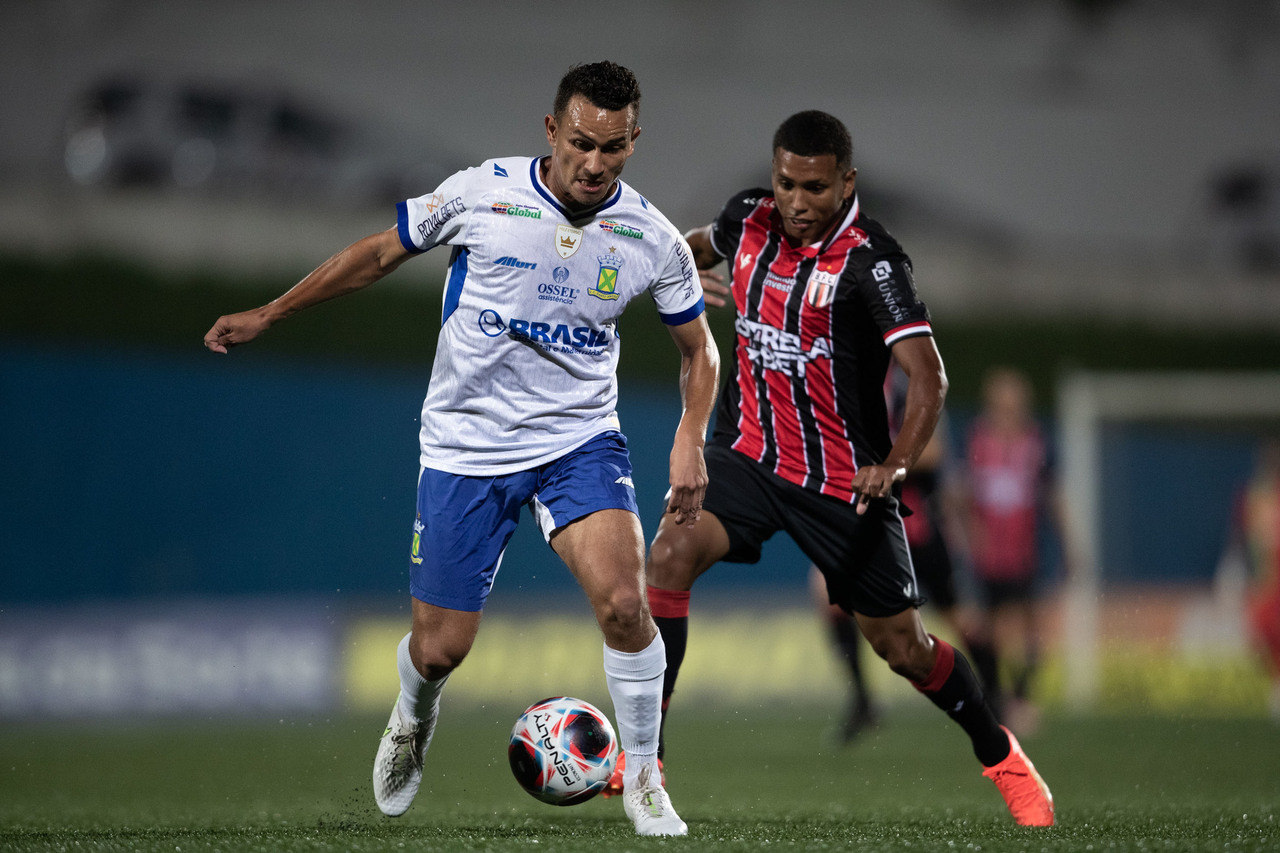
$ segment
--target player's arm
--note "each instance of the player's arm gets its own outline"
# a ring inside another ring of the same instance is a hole
[[[864,466],[858,470],[853,482],[853,489],[859,496],[856,509],[859,514],[865,513],[869,499],[888,497],[894,484],[904,479],[909,469],[916,463],[929,441],[938,422],[948,386],[943,364],[931,334],[901,339],[894,344],[892,352],[908,379],[908,384],[902,425],[885,460],[881,464]]]
[[[724,259],[715,248],[710,237],[712,225],[708,224],[691,230],[684,235],[693,255],[695,266],[698,270],[705,304],[721,308],[728,303],[731,288],[724,284],[724,276],[710,270]]]
[[[668,328],[681,354],[681,366],[679,380],[683,409],[682,416],[676,431],[670,458],[670,492],[666,511],[674,513],[676,524],[695,523],[699,516],[708,481],[703,453],[706,435],[718,387],[719,355],[705,318],[701,313],[691,321]]]
[[[394,227],[360,240],[334,255],[305,277],[283,295],[265,305],[246,311],[220,317],[203,338],[205,346],[213,352],[226,353],[229,348],[252,340],[276,323],[308,307],[369,286],[391,272],[410,256]]]

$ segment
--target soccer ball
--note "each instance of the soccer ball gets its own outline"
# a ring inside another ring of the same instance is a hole
[[[512,731],[508,752],[511,769],[520,786],[537,800],[554,805],[567,806],[585,802],[605,788],[614,770],[618,753],[617,740],[609,720],[599,709],[584,701],[568,697],[553,697],[533,704],[518,719]]]

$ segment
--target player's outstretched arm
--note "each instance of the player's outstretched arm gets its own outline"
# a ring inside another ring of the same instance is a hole
[[[932,336],[918,336],[901,340],[893,346],[893,355],[909,379],[902,425],[890,451],[882,463],[859,468],[852,485],[854,492],[859,495],[856,507],[858,514],[865,513],[869,500],[887,497],[894,484],[904,479],[908,470],[916,463],[929,441],[940,417],[948,385],[944,367]]]
[[[674,513],[676,524],[695,523],[699,516],[708,481],[703,453],[705,438],[718,387],[719,369],[719,355],[704,315],[700,315],[690,322],[668,328],[682,355],[680,382],[683,411],[676,433],[670,458],[670,493],[666,512]]]
[[[401,243],[395,227],[389,230],[368,236],[335,254],[284,294],[266,305],[246,311],[219,317],[204,337],[204,345],[211,351],[225,354],[231,347],[251,341],[277,322],[318,303],[367,287],[391,272],[411,255]]]

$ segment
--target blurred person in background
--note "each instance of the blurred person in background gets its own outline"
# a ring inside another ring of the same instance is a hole
[[[997,720],[1002,717],[996,652],[988,629],[976,607],[963,600],[948,542],[956,513],[952,484],[954,463],[944,409],[928,443],[902,483],[903,521],[914,571],[925,598],[962,641]],[[878,724],[879,714],[861,665],[862,639],[854,618],[829,601],[822,573],[815,566],[810,568],[810,590],[818,613],[837,652],[850,675],[849,709],[838,731],[839,741],[848,744],[866,729]],[[909,379],[894,360],[884,383],[891,437],[895,437],[901,428]]]
[[[651,545],[647,564],[650,601],[668,656],[663,705],[668,707],[687,644],[690,590],[699,575],[719,561],[758,562],[764,541],[783,529],[824,574],[830,601],[853,615],[875,651],[965,731],[986,776],[993,780],[1018,824],[1047,826],[1053,823],[1052,795],[1011,733],[999,724],[966,657],[949,644],[927,633],[917,610],[922,600],[912,568],[897,498],[902,482],[925,449],[942,409],[948,383],[925,305],[917,296],[909,259],[896,241],[861,209],[856,193],[851,139],[843,123],[827,113],[814,110],[793,114],[777,128],[771,148],[771,187],[744,190],[731,198],[712,223],[686,233],[699,271],[729,260],[736,333],[732,374],[721,392],[714,435],[705,452],[710,482],[697,526],[675,525],[665,516]],[[909,378],[901,429],[891,441],[883,387],[891,356]],[[743,678],[787,678],[787,673],[753,672],[746,666]]]
[[[1032,388],[1025,374],[1011,367],[996,367],[984,376],[981,408],[967,435],[961,491],[961,514],[969,561],[980,591],[985,623],[990,625],[1007,683],[995,687],[1004,697],[1004,716],[1012,729],[1022,732],[1035,731],[1039,712],[1029,697],[1041,654],[1040,619],[1037,583],[1041,579],[1042,559],[1039,538],[1042,520],[1053,522],[1060,534],[1066,533],[1063,512],[1053,485],[1046,442],[1032,412]],[[1061,534],[1064,556],[1068,539]]]
[[[718,382],[718,354],[708,329],[689,247],[665,217],[619,178],[637,137],[640,90],[632,72],[609,61],[572,67],[561,80],[545,127],[550,156],[497,158],[453,175],[428,195],[399,203],[397,226],[359,241],[335,255],[279,298],[257,309],[220,317],[204,338],[209,350],[224,353],[300,310],[371,285],[408,259],[440,244],[452,250],[433,369],[421,417],[419,482],[410,564],[411,630],[397,647],[400,689],[375,759],[373,781],[376,804],[388,816],[404,814],[418,790],[445,683],[473,646],[486,600],[522,506],[528,506],[548,542],[585,590],[604,636],[604,669],[622,744],[633,758],[622,781],[625,811],[640,835],[683,835],[688,832],[662,785],[656,759],[665,653],[645,596],[642,535],[626,443],[616,413],[617,319],[631,299],[648,292],[683,357],[679,379],[684,408],[671,451],[668,514],[682,526],[696,522],[707,481],[702,449]]]
[[[1270,439],[1261,446],[1255,473],[1243,492],[1239,516],[1251,578],[1247,602],[1247,622],[1252,638],[1263,657],[1271,682],[1269,712],[1273,721],[1280,723],[1280,439]]]

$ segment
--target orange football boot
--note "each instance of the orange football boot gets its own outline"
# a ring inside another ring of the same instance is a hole
[[[1006,727],[1001,726],[1008,736],[1010,744],[1010,754],[998,764],[984,769],[983,775],[994,782],[1004,799],[1012,816],[1020,826],[1052,826],[1055,820],[1052,794],[1013,734]]]

